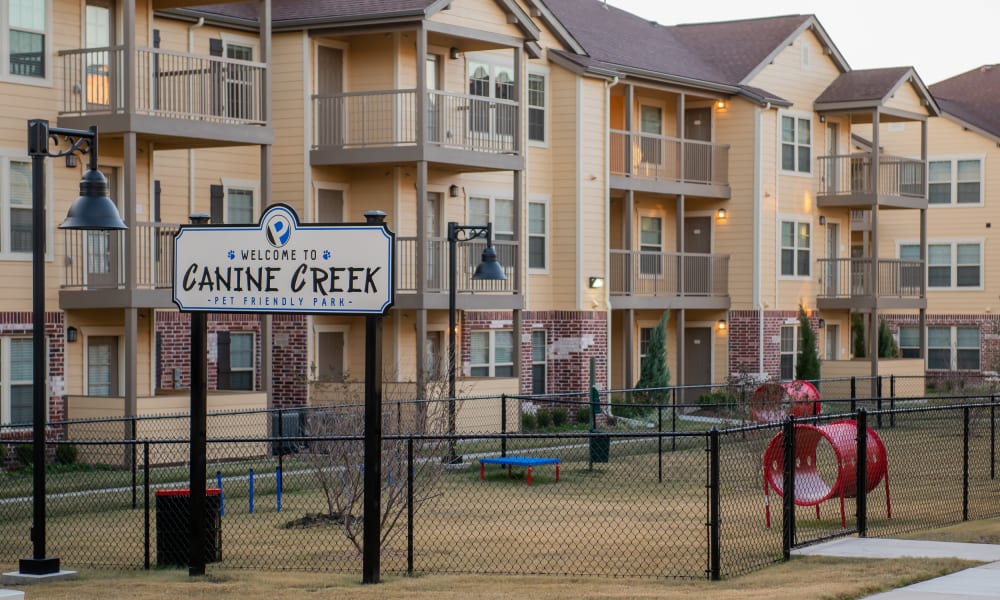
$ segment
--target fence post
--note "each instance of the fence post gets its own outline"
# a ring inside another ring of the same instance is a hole
[[[278,408],[277,414],[278,430],[277,434],[278,436],[277,451],[278,457],[278,468],[280,473],[284,474],[283,462],[283,458],[286,447],[284,439],[284,435],[283,426],[284,416],[281,408]],[[297,431],[296,434],[301,433]]]
[[[881,412],[883,407],[882,399],[883,393],[883,376],[878,374],[876,381],[876,408],[878,412],[876,418],[877,428],[882,429],[882,416]]]
[[[859,537],[866,537],[867,533],[867,469],[868,465],[867,442],[867,411],[863,407],[857,411],[856,422],[857,422],[856,453],[857,464],[856,473],[856,488],[857,492],[856,503],[856,516],[858,533]]]
[[[503,435],[501,439],[501,456],[506,457],[507,453],[507,397],[506,393],[501,393],[501,432]]]
[[[677,400],[676,396],[677,392],[676,387],[671,391],[673,396],[673,402],[671,406],[671,430],[672,434],[671,443],[671,450],[672,452],[676,450],[677,416]]]
[[[896,377],[893,373],[890,377],[890,428],[895,428],[895,421],[896,417],[895,412],[896,384]]]
[[[963,494],[962,521],[968,521],[969,517],[969,452],[970,430],[970,408],[967,406],[963,408]]]
[[[137,473],[138,467],[137,462],[136,431],[137,433],[136,417],[131,417],[130,437],[131,453],[131,472],[132,494],[132,507],[133,509],[137,508]]]
[[[414,517],[414,472],[413,437],[407,438],[407,575],[413,575],[413,564],[414,546],[413,542],[414,522],[413,515]]]
[[[658,414],[657,426],[658,438],[658,482],[662,484],[663,466],[663,457],[662,453],[663,449],[662,438],[662,412],[663,408],[662,404],[657,404]]]
[[[794,416],[788,416],[783,424],[783,438],[782,442],[783,460],[783,514],[782,518],[783,528],[782,536],[784,560],[788,561],[791,557],[791,551],[796,539],[795,500],[795,421]]]
[[[996,402],[996,397],[991,395],[990,418],[990,428],[991,432],[990,437],[990,474],[991,480],[995,479],[996,453],[996,420],[995,416]]]
[[[710,562],[710,580],[717,581],[721,579],[721,502],[720,469],[720,455],[719,432],[714,425],[709,433],[710,453],[709,451],[710,470],[709,494]]]
[[[149,570],[151,565],[150,560],[150,514],[149,495],[150,489],[149,470],[149,441],[145,440],[143,444],[144,463],[143,467],[144,477],[144,566],[145,570]]]
[[[850,381],[850,397],[851,401],[850,408],[850,412],[855,413],[856,411],[856,376],[851,376]]]

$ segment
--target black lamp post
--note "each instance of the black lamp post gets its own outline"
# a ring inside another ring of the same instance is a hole
[[[457,281],[456,269],[457,243],[482,238],[486,238],[486,244],[481,261],[472,276],[472,280],[507,280],[503,268],[497,260],[496,252],[492,244],[492,224],[481,226],[460,225],[456,222],[449,222],[447,236],[449,247],[449,352],[448,375],[448,434],[454,436],[456,430],[455,381],[456,335],[456,317]],[[455,441],[453,437],[449,440],[449,453],[446,460],[450,464],[460,463],[462,459],[456,453]]]
[[[44,162],[47,157],[69,157],[76,153],[89,154],[89,166],[80,183],[80,197],[71,205],[66,219],[60,228],[94,230],[127,229],[114,203],[108,196],[109,188],[107,180],[97,168],[98,161],[97,128],[92,126],[87,131],[55,128],[50,128],[47,120],[28,120],[28,154],[32,160],[32,261],[33,401],[33,519],[31,533],[33,548],[33,558],[19,560],[20,574],[35,575],[48,575],[60,572],[59,558],[46,557],[45,456],[48,398],[46,371],[45,302],[45,181]],[[70,146],[64,150],[58,150],[62,141]],[[50,150],[50,144],[54,144],[55,150]]]

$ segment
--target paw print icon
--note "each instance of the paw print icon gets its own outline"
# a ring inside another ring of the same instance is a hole
[[[234,260],[236,256],[236,254],[234,250],[229,250],[227,254],[227,255],[230,260]]]
[[[328,250],[324,250],[322,256],[324,260],[329,260],[331,256],[331,252]]]

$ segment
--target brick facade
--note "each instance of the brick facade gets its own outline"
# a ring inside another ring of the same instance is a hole
[[[64,315],[60,312],[45,312],[45,331],[48,343],[49,421],[57,421],[65,418],[66,363],[65,356]],[[33,332],[31,312],[0,312],[0,337],[13,337],[30,338]]]
[[[307,330],[305,317],[298,315],[272,315],[272,378],[275,406],[292,406],[305,405],[307,398],[306,370],[307,364]],[[156,314],[156,330],[159,338],[161,366],[157,387],[165,389],[185,389],[190,387],[190,314],[164,311]],[[219,331],[238,332],[253,332],[255,337],[255,389],[262,389],[261,364],[261,320],[258,315],[234,314],[210,314],[207,319],[208,339],[208,390],[217,390],[218,376],[217,340]]]
[[[989,314],[926,314],[925,319],[926,327],[978,327],[980,334],[980,364],[979,373],[995,373],[1000,371],[1000,316]],[[916,314],[885,314],[881,316],[885,321],[898,342],[899,338],[899,327],[904,326],[918,327],[920,317]]]
[[[782,325],[798,324],[798,311],[763,311],[763,346],[760,345],[760,311],[752,310],[731,310],[728,316],[728,375],[733,376],[742,373],[758,373],[760,369],[759,356],[763,348],[763,371],[774,379],[780,379],[780,357],[781,350],[780,335]],[[819,314],[815,310],[809,320],[814,331],[818,330]]]
[[[520,394],[532,394],[532,331],[543,329],[546,333],[546,393],[576,392],[588,389],[590,378],[590,359],[595,358],[596,384],[605,389],[608,384],[608,336],[607,313],[602,311],[523,311],[522,315],[520,337],[514,341],[518,345],[521,374]],[[511,328],[513,316],[511,311],[467,311],[462,314],[461,329],[461,372],[467,375],[469,371],[470,335],[473,331]]]

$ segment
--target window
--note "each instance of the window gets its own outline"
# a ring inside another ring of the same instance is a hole
[[[651,165],[659,165],[662,160],[662,141],[660,137],[663,133],[662,120],[662,108],[654,106],[640,105],[640,127],[641,135],[640,139],[641,161]]]
[[[468,202],[468,224],[477,226],[493,222],[493,240],[514,240],[514,204],[513,199],[508,198],[485,196],[470,196]]]
[[[513,67],[509,65],[491,63],[488,55],[468,60],[468,86],[470,95],[486,98],[483,100],[471,100],[469,107],[469,131],[478,134],[494,134],[512,137],[517,123],[517,107],[515,101],[515,80]],[[498,100],[511,102],[496,102]]]
[[[977,327],[927,327],[928,342],[927,370],[980,370],[980,348],[979,331]]]
[[[640,216],[640,273],[646,275],[660,275],[662,271],[663,229],[663,220],[659,217]]]
[[[3,250],[15,253],[32,253],[32,192],[31,163],[24,161],[9,160],[8,167],[7,223],[6,231],[9,242]]]
[[[546,216],[546,204],[538,202],[529,202],[528,207],[528,268],[543,270],[547,268],[546,233],[547,229]]]
[[[920,358],[920,347],[919,328],[910,326],[901,326],[899,329],[899,342],[900,356],[903,358]]]
[[[931,288],[978,288],[982,286],[982,245],[977,242],[960,243],[928,244],[927,286]],[[900,245],[900,258],[910,260],[919,260],[919,245],[913,244]]]
[[[793,380],[794,376],[797,348],[797,327],[792,325],[781,326],[780,335],[780,378],[783,380]]]
[[[235,332],[219,331],[217,335],[217,389],[224,390],[253,390],[255,386],[254,368],[255,342],[253,332]]]
[[[118,338],[114,336],[93,336],[87,338],[87,395],[92,396],[109,397],[118,395]]]
[[[43,79],[47,76],[45,59],[47,55],[49,20],[47,2],[43,0],[0,0],[0,53],[6,54],[4,74],[16,77]]]
[[[243,223],[254,223],[254,199],[252,190],[236,189],[228,189],[226,199],[227,204],[226,215],[226,223],[238,224]]]
[[[811,118],[804,118],[792,116],[781,116],[781,152],[782,170],[801,173],[811,173],[811,146],[812,142],[811,129]]]
[[[810,273],[811,251],[811,224],[807,222],[783,221],[781,225],[781,275],[792,277],[808,277]]]
[[[545,129],[546,105],[546,78],[543,74],[531,73],[528,77],[528,137],[529,141],[546,142]]]
[[[3,338],[0,343],[0,401],[0,425],[30,425],[33,420],[33,342],[31,338]]]
[[[235,119],[254,119],[254,80],[250,74],[250,69],[241,64],[227,64],[225,68],[226,94],[226,116]],[[226,58],[244,61],[253,61],[254,48],[249,45],[228,42],[230,43],[225,43],[225,54]]]
[[[470,375],[477,377],[514,377],[513,331],[477,331],[470,334]]]
[[[546,365],[547,348],[546,345],[546,332],[543,330],[536,330],[531,333],[532,349],[531,355],[532,359],[532,394],[546,394],[546,389],[547,372]]]
[[[940,205],[978,205],[983,203],[982,190],[982,165],[980,159],[957,159],[929,161],[929,204]]]

